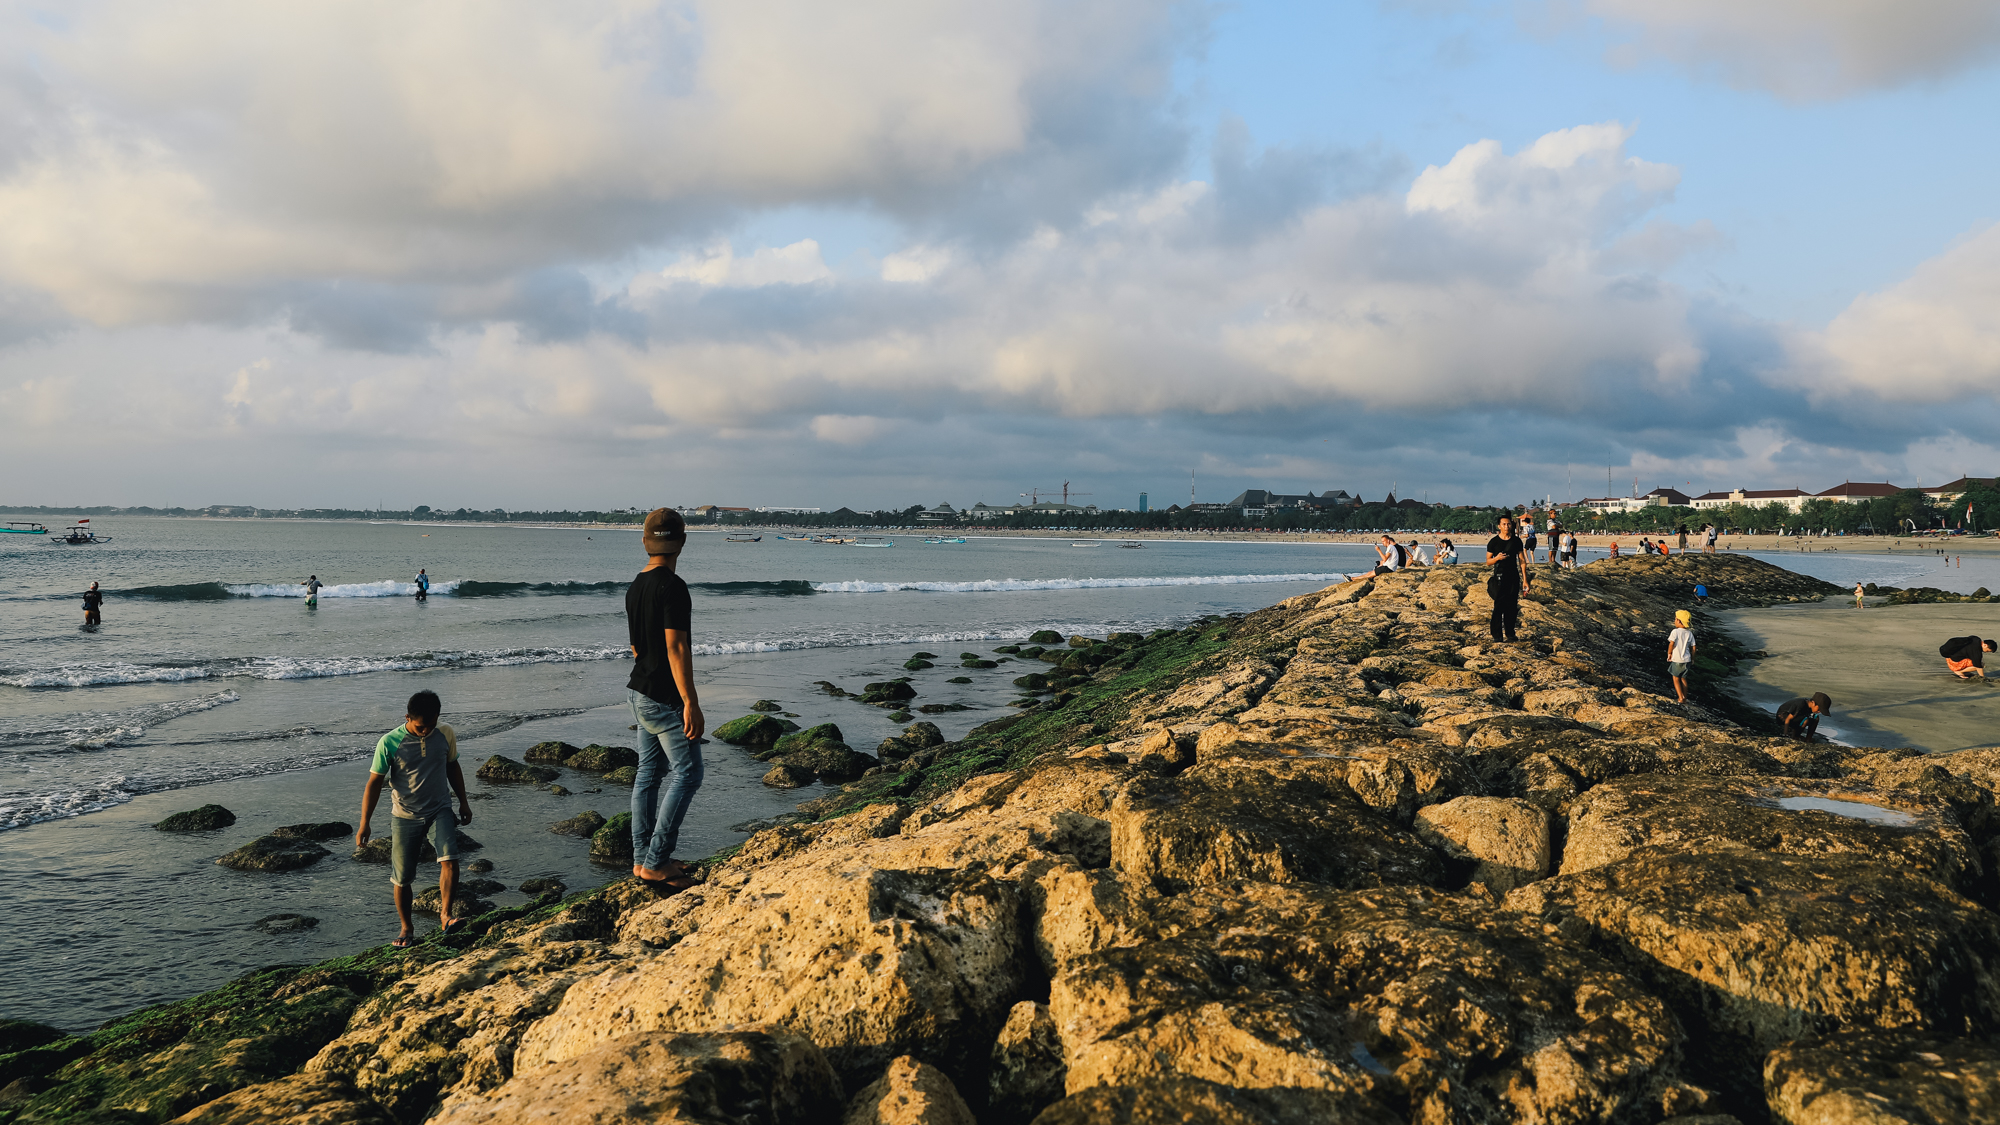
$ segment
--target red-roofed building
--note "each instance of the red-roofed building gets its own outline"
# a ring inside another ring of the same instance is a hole
[[[1978,478],[1962,477],[1957,480],[1936,486],[1921,488],[1922,492],[1934,501],[1947,502],[1956,500],[1972,487],[1979,487],[1991,490],[1996,490],[1996,478]]]
[[[1899,486],[1888,483],[1848,482],[1817,494],[1818,498],[1834,500],[1840,502],[1863,502],[1894,495],[1904,490]]]

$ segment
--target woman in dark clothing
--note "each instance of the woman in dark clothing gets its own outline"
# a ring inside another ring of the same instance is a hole
[[[1514,534],[1514,521],[1512,515],[1501,515],[1498,521],[1498,534],[1487,543],[1486,563],[1494,569],[1488,581],[1488,589],[1494,604],[1489,624],[1492,641],[1515,641],[1519,617],[1519,597],[1530,588],[1529,568],[1521,564],[1526,544]]]
[[[1996,650],[1996,643],[1991,640],[1983,640],[1976,636],[1951,638],[1940,647],[1940,654],[1946,659],[1949,670],[1960,679],[1970,679],[1975,675],[1984,679],[1983,655]]]

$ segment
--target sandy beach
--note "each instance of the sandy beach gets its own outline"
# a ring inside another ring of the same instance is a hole
[[[1778,608],[1734,611],[1718,615],[1732,634],[1749,647],[1769,653],[1766,658],[1744,662],[1732,688],[1744,702],[1773,709],[1786,699],[1824,690],[1836,704],[1821,732],[1847,744],[1861,746],[1909,746],[1938,753],[2000,745],[2000,679],[1961,681],[1948,672],[1936,649],[1946,638],[1965,635],[2000,636],[2000,606],[1992,603],[1854,607],[1849,599]],[[1989,671],[2000,678],[2000,659]]]

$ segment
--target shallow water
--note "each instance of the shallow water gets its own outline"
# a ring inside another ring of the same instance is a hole
[[[1791,811],[1819,811],[1896,827],[1905,827],[1917,823],[1917,818],[1911,814],[1868,803],[1807,796],[1794,796],[1777,799],[1778,806]]]
[[[341,840],[325,844],[334,855],[301,872],[250,875],[215,866],[214,858],[283,823],[356,819],[368,752],[419,687],[439,692],[468,766],[549,739],[631,745],[622,591],[642,562],[633,532],[433,525],[136,519],[104,522],[115,542],[87,549],[0,540],[0,917],[0,957],[54,969],[0,977],[0,1014],[82,1029],[145,1004],[186,996],[268,963],[329,957],[386,941],[396,932],[383,868],[352,863]],[[1074,550],[1067,541],[990,539],[939,547],[898,535],[895,549],[864,551],[771,538],[744,546],[696,533],[679,570],[694,588],[698,678],[711,727],[739,715],[760,697],[778,701],[803,724],[832,721],[863,751],[898,729],[885,711],[819,693],[815,679],[852,687],[896,676],[915,650],[938,653],[937,667],[913,675],[923,703],[964,703],[973,709],[930,717],[952,738],[1007,711],[1012,678],[1043,664],[966,672],[957,659],[1049,627],[1067,634],[1150,629],[1258,607],[1326,585],[1373,562],[1365,545],[1150,542],[1144,550]],[[573,891],[622,874],[590,865],[585,842],[547,833],[548,824],[591,807],[608,817],[628,807],[629,791],[579,774],[562,780],[576,796],[476,782],[472,833],[509,889],[530,876],[557,874]],[[826,790],[773,791],[759,783],[766,768],[730,746],[708,745],[708,777],[690,813],[679,855],[703,856],[744,838],[729,826],[787,810]],[[238,824],[215,834],[165,836],[148,826],[172,812],[214,802],[233,810]],[[101,630],[82,632],[77,597],[92,579],[109,591]],[[320,918],[317,928],[275,937],[250,928],[255,919],[286,911]],[[329,586],[311,608],[293,583],[314,572]],[[407,596],[418,565],[435,580],[427,603]]]

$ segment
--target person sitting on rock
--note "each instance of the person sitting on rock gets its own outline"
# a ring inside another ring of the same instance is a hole
[[[1373,573],[1378,576],[1402,569],[1408,562],[1406,549],[1390,535],[1382,534],[1377,545],[1378,564]]]
[[[1825,693],[1816,693],[1809,698],[1795,698],[1780,706],[1777,715],[1782,735],[1806,741],[1812,741],[1820,721],[1831,710],[1831,700]]]
[[[1438,542],[1434,556],[1435,565],[1456,565],[1458,561],[1454,543],[1448,538],[1441,538]]]
[[[456,878],[456,829],[473,820],[452,727],[438,723],[442,703],[434,691],[422,690],[408,698],[405,722],[379,739],[363,794],[359,825],[354,836],[356,849],[365,847],[371,834],[370,822],[385,783],[392,791],[391,874],[392,899],[402,928],[392,947],[407,948],[413,944],[411,881],[427,837],[439,861],[440,920],[447,935],[464,923],[451,915]],[[450,800],[455,793],[459,810],[454,818]]]
[[[1983,663],[1983,654],[1996,652],[1996,642],[1992,640],[1983,640],[1975,635],[1950,639],[1940,646],[1940,654],[1945,658],[1949,670],[1960,679],[1985,678]]]
[[[1614,541],[1609,545],[1607,557],[1611,559],[1617,559],[1621,557],[1620,544]]]

